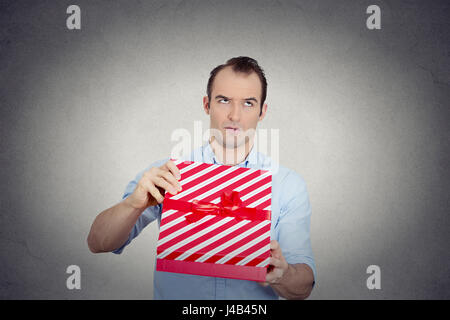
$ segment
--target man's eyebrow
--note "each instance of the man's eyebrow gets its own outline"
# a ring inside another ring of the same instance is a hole
[[[224,99],[231,100],[227,97],[222,95],[218,95],[214,98],[217,99],[221,98],[219,99]]]
[[[231,99],[227,97],[222,95],[218,95],[214,98],[217,99],[224,99],[229,100]],[[258,102],[258,100],[254,97],[251,97],[247,98],[243,99],[243,100],[250,101]]]

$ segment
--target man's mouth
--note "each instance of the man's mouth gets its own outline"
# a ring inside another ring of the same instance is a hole
[[[232,127],[229,126],[225,127],[225,129],[227,134],[231,134],[235,135],[239,134],[240,130],[238,127]]]

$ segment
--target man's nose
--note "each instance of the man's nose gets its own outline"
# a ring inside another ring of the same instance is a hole
[[[241,108],[240,108],[239,104],[235,103],[232,103],[230,112],[228,116],[230,120],[234,122],[238,122],[240,119]]]

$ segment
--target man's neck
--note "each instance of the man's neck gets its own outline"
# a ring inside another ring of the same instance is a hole
[[[229,165],[233,166],[242,162],[246,159],[249,154],[251,149],[253,146],[253,141],[248,141],[240,146],[236,148],[227,148],[218,143],[215,139],[211,138],[209,142],[217,160],[225,165]]]

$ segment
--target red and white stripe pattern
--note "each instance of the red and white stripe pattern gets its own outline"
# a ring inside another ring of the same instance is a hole
[[[270,220],[257,221],[243,220],[215,215],[207,215],[193,223],[188,223],[185,216],[193,213],[164,208],[164,202],[163,207],[159,237],[157,244],[157,259],[219,264],[260,268],[266,268],[269,262],[270,252]],[[201,200],[213,203],[219,203],[221,194],[225,191],[230,190],[238,191],[242,202],[242,206],[267,210],[271,210],[272,175],[269,171],[233,166],[227,166],[188,161],[175,160],[174,162],[180,170],[182,191],[175,195],[166,193],[166,198],[191,202],[195,200]]]

